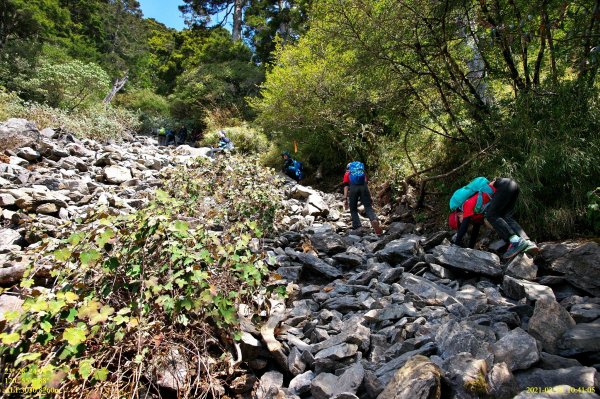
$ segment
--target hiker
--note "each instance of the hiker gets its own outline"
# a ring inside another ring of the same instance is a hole
[[[342,184],[344,188],[344,208],[350,210],[352,221],[352,228],[357,231],[361,226],[358,210],[358,201],[360,200],[371,223],[376,235],[382,235],[382,230],[376,215],[372,207],[372,201],[367,182],[367,177],[365,173],[364,164],[358,161],[355,161],[348,164],[344,175]]]
[[[158,144],[161,146],[165,145],[166,141],[166,129],[163,127],[161,127],[158,131]]]
[[[226,134],[224,130],[219,130],[218,132],[219,138],[219,142],[217,147],[212,147],[209,155],[212,159],[213,158],[215,153],[221,152],[228,151],[232,150],[234,148],[233,144],[230,139],[226,136]]]
[[[175,143],[175,133],[172,129],[168,129],[166,133],[166,144],[167,146],[171,144],[171,141],[174,145]]]
[[[482,221],[482,216],[486,218],[498,234],[509,246],[502,258],[509,259],[522,252],[534,253],[540,251],[535,242],[531,241],[523,229],[513,218],[516,203],[519,193],[519,186],[515,181],[509,178],[496,178],[489,183],[484,177],[479,177],[455,193],[451,200],[451,208],[455,210],[449,215],[449,222],[451,226],[458,230],[455,243],[461,246],[463,237],[472,222],[474,225],[469,244],[474,246]],[[461,204],[459,192],[472,194]]]
[[[184,144],[186,142],[188,134],[188,132],[185,126],[181,126],[177,134],[176,139],[176,145]]]
[[[288,176],[298,182],[304,177],[303,172],[303,164],[300,162],[292,158],[289,152],[285,151],[281,154],[283,162],[283,166],[282,171]]]

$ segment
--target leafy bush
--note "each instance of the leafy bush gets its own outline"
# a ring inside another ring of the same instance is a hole
[[[141,132],[149,133],[161,126],[171,126],[175,124],[171,119],[169,113],[169,105],[166,98],[147,89],[120,94],[116,99],[115,103],[119,106],[131,111],[139,114]]]
[[[16,93],[7,91],[2,87],[0,85],[0,122],[10,118],[19,113],[22,112],[23,108],[21,100]]]
[[[51,63],[43,63],[29,84],[32,90],[37,93],[40,98],[50,106],[68,110],[85,107],[99,100],[108,92],[110,85],[110,79],[107,73],[99,66],[93,63],[84,63],[78,60],[73,60],[66,63],[55,64]]]
[[[240,126],[224,128],[228,137],[232,140],[237,152],[244,154],[262,154],[268,151],[270,144],[267,138],[262,131],[251,128],[245,125]],[[201,141],[199,145],[206,146],[214,146],[218,141],[218,130],[212,131],[206,134]]]
[[[45,381],[53,381],[67,397],[101,392],[108,397],[130,396],[141,385],[149,386],[156,379],[166,355],[176,350],[181,358],[176,367],[189,370],[180,393],[186,397],[196,390],[209,391],[215,370],[224,370],[228,357],[222,356],[219,361],[206,361],[212,350],[224,351],[238,335],[237,305],[242,301],[253,307],[252,298],[257,291],[268,294],[262,281],[268,271],[257,240],[272,227],[281,198],[273,189],[275,178],[268,170],[258,169],[254,160],[240,158],[232,162],[225,160],[208,165],[202,162],[170,172],[164,177],[169,183],[146,208],[127,216],[111,216],[102,208],[81,226],[65,226],[64,233],[76,231],[60,241],[45,241],[38,249],[39,255],[21,284],[25,300],[23,316],[11,311],[4,316],[7,327],[1,335],[0,356],[24,372],[8,376],[24,386],[41,387]],[[55,284],[50,290],[33,288],[35,272],[50,266]]]
[[[594,233],[599,234],[600,232],[600,187],[598,187],[594,190],[589,192],[587,196],[588,198],[587,211],[586,215],[589,223]]]

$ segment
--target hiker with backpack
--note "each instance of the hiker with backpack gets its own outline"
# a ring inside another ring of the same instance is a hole
[[[166,130],[164,127],[160,127],[158,131],[158,145],[161,146],[165,145],[166,141]]]
[[[289,152],[285,151],[281,153],[283,164],[282,172],[291,178],[298,182],[304,178],[303,170],[303,164],[300,162],[292,158]]]
[[[223,130],[219,130],[218,133],[219,138],[219,142],[217,147],[212,147],[210,151],[209,156],[214,159],[214,154],[219,152],[230,151],[234,148],[233,144],[230,139],[226,135],[225,131]]]
[[[513,218],[516,203],[519,193],[519,186],[515,181],[509,178],[496,178],[490,182],[484,177],[478,177],[465,186],[454,193],[450,201],[450,208],[452,212],[449,217],[449,226],[458,231],[456,236],[455,243],[462,246],[462,240],[468,229],[469,225],[473,224],[469,247],[474,247],[484,216],[498,234],[509,246],[503,257],[509,259],[522,252],[536,252],[540,250],[535,243],[531,241],[523,229]]]
[[[376,235],[382,235],[382,230],[376,215],[372,207],[372,199],[368,187],[364,164],[358,161],[355,161],[348,164],[344,175],[342,184],[344,188],[344,208],[350,210],[352,221],[352,227],[355,231],[360,228],[361,224],[358,211],[358,201],[360,200],[365,209],[366,214],[370,221]]]

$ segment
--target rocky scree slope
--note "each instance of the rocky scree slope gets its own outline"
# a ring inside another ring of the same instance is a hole
[[[350,235],[348,213],[344,213],[340,196],[321,192],[290,182],[286,185],[285,214],[279,225],[280,234],[263,242],[274,271],[270,284],[285,286],[289,298],[272,301],[264,324],[256,325],[249,320],[241,322],[243,332],[239,347],[246,372],[222,392],[239,397],[272,398],[435,398],[439,397],[472,398],[488,395],[495,398],[529,397],[599,397],[594,392],[599,388],[597,371],[600,364],[600,249],[596,242],[561,242],[541,244],[542,254],[534,260],[524,254],[505,264],[494,253],[458,248],[447,243],[448,232],[427,233],[409,223],[391,223],[383,237]],[[11,120],[0,125],[0,141],[5,149],[0,168],[0,203],[3,227],[0,231],[0,284],[9,285],[18,282],[29,260],[27,253],[45,237],[54,235],[62,221],[82,218],[90,211],[104,205],[112,214],[125,213],[142,206],[159,182],[160,171],[206,154],[206,149],[158,147],[152,138],[139,138],[119,144],[102,144],[49,130],[39,132],[25,120]],[[17,308],[21,299],[7,294],[0,296],[1,311]],[[180,376],[181,365],[174,363],[170,375]],[[241,305],[238,313],[243,320],[246,311]],[[165,388],[177,386],[163,382]]]

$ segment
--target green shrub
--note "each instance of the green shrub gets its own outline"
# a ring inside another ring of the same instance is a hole
[[[144,89],[121,94],[116,97],[115,104],[132,112],[138,113],[140,122],[140,132],[149,133],[161,126],[172,126],[176,125],[169,115],[169,104],[167,99],[163,96],[157,94],[148,89]]]
[[[3,121],[21,113],[23,109],[23,105],[21,104],[21,100],[16,93],[7,91],[6,89],[0,86],[0,121]]]
[[[56,64],[50,63],[43,63],[29,83],[29,88],[38,95],[42,101],[53,107],[69,110],[86,107],[97,102],[106,95],[110,87],[110,79],[107,73],[99,66],[93,63],[84,63],[78,60],[73,60],[69,62]]]
[[[263,154],[270,150],[270,142],[262,131],[248,127],[247,125],[242,125],[240,126],[223,128],[227,135],[232,141],[235,147],[236,151],[242,154]],[[219,129],[206,133],[200,143],[203,146],[214,146],[219,142],[218,133]]]
[[[23,313],[9,312],[3,315],[5,328],[1,335],[0,357],[19,371],[5,376],[26,387],[39,385],[43,380],[51,379],[60,385],[61,394],[67,397],[88,396],[95,392],[110,392],[109,397],[137,396],[140,381],[158,372],[156,367],[172,349],[177,350],[188,369],[198,370],[189,373],[184,389],[203,392],[219,370],[229,366],[224,352],[233,339],[239,338],[237,307],[241,302],[252,304],[253,295],[270,296],[263,281],[268,271],[265,261],[266,256],[256,244],[256,240],[272,229],[281,199],[274,187],[279,183],[269,170],[258,167],[255,160],[240,156],[234,161],[223,159],[213,163],[202,161],[188,167],[172,170],[165,175],[166,191],[158,191],[153,201],[142,210],[126,216],[110,216],[106,209],[99,209],[82,224],[62,226],[62,238],[45,241],[37,249],[39,253],[21,284],[24,300]],[[49,289],[34,288],[33,273],[43,265],[51,266],[54,285]],[[209,351],[219,350],[224,355],[214,362],[206,362]],[[258,319],[261,306],[251,307]]]

